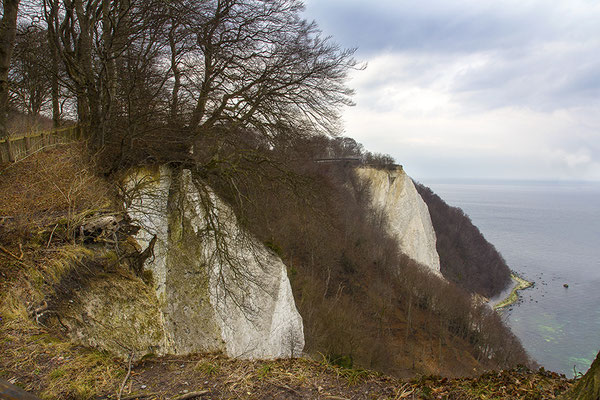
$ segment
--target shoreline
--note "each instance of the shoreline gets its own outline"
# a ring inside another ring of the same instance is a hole
[[[506,298],[493,306],[493,310],[498,310],[504,308],[513,304],[519,299],[518,291],[526,289],[533,286],[533,282],[530,282],[520,277],[515,273],[511,273],[511,279],[516,283],[511,292]]]

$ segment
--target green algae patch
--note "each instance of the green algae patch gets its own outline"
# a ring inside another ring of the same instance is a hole
[[[518,291],[526,289],[533,286],[533,282],[530,282],[524,279],[513,273],[511,275],[511,279],[516,282],[516,286],[513,289],[508,297],[499,303],[494,306],[496,310],[504,308],[515,303],[519,298]]]

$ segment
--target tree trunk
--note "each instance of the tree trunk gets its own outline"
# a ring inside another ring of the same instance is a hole
[[[91,11],[85,9],[83,0],[76,0],[73,2],[80,30],[78,44],[78,61],[83,75],[81,88],[85,94],[88,108],[90,142],[94,150],[98,150],[104,146],[105,142],[105,131],[104,120],[102,114],[102,104],[100,94],[96,85],[95,77],[94,73],[92,49],[93,45],[92,33],[94,26],[93,16],[88,15]]]
[[[76,95],[77,101],[77,110],[78,120],[81,124],[88,125],[90,124],[90,118],[89,107],[86,95],[82,92],[78,92]]]
[[[171,68],[174,79],[174,85],[172,90],[170,116],[170,121],[171,125],[178,125],[179,115],[179,91],[181,87],[181,71],[179,70],[177,48],[175,36],[175,32],[177,28],[176,22],[172,21],[173,25],[170,30],[168,36],[171,55]]]
[[[16,34],[16,30],[17,14],[20,0],[3,0],[4,14],[0,23],[0,138],[7,136],[8,132],[7,126],[8,112],[8,96],[9,92],[8,83],[8,74],[14,46]]]
[[[5,399],[9,399],[32,400],[39,400],[39,398],[29,393],[18,387],[13,385],[6,381],[0,379],[0,398]]]
[[[114,17],[111,13],[110,0],[102,0],[102,24],[103,28],[102,39],[104,55],[105,59],[104,64],[106,76],[105,79],[105,89],[102,94],[103,96],[102,107],[104,114],[104,120],[110,121],[112,117],[112,103],[116,96],[116,64],[113,49],[113,23]]]
[[[57,5],[46,0],[44,0],[43,4],[47,27],[47,38],[50,51],[51,61],[51,69],[50,71],[51,87],[52,111],[53,127],[58,128],[60,124],[61,113],[59,87],[59,67],[60,47],[58,38],[55,27],[58,12],[57,9]]]
[[[60,108],[59,93],[59,67],[58,52],[53,41],[49,36],[49,45],[51,52],[51,63],[52,61],[51,70],[51,89],[52,109],[52,113],[53,127],[58,128],[60,124],[61,112]]]
[[[586,374],[567,392],[559,399],[566,400],[596,400],[600,399],[600,353],[599,353]]]

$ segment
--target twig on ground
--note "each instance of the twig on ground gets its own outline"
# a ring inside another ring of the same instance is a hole
[[[136,395],[132,395],[124,397],[123,397],[119,400],[133,400],[140,399],[157,396],[160,394],[156,392],[152,392],[150,393],[141,393]]]
[[[59,224],[56,224],[52,231],[46,246],[46,248],[48,248],[50,244],[53,237],[53,235]]]
[[[274,386],[280,389],[283,389],[297,394],[300,395],[300,393],[296,390],[287,385],[283,384],[279,384],[271,382],[268,383],[270,383]]]
[[[14,259],[16,261],[22,266],[26,268],[29,268],[29,265],[28,265],[22,261],[21,260],[21,259],[6,249],[4,247],[0,246],[0,251],[7,256]]]
[[[129,357],[128,368],[127,374],[126,375],[120,387],[119,392],[117,398],[117,400],[122,400],[122,393],[129,378],[131,374],[132,364],[132,362],[134,354],[133,350],[132,350]]]
[[[20,261],[22,260],[22,256],[21,258],[18,257],[8,250],[1,246],[0,245],[0,250],[6,254],[7,255],[13,258],[18,261]],[[22,251],[21,252],[22,254]]]
[[[191,399],[209,394],[211,392],[208,390],[203,390],[205,391],[192,392],[178,396],[172,397],[171,400],[184,400]]]
[[[30,315],[34,317],[37,323],[39,324],[39,317],[45,313],[48,309],[49,307],[47,302],[45,300],[43,303],[32,311]]]

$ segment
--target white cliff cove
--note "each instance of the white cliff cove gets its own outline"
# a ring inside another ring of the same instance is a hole
[[[154,170],[140,170],[130,176],[127,183],[133,196],[129,199],[128,213],[142,228],[135,238],[144,249],[154,240],[153,256],[146,261],[145,268],[153,273],[155,290],[163,320],[164,344],[161,353],[183,354],[210,351],[224,351],[228,356],[246,358],[274,358],[299,356],[304,346],[304,340],[302,320],[296,308],[285,266],[281,259],[267,249],[253,236],[239,225],[233,211],[202,181],[194,178],[189,170],[179,170],[163,166]]]
[[[400,166],[390,169],[379,169],[372,167],[360,167],[356,169],[357,176],[368,183],[371,193],[371,198],[374,209],[386,216],[389,232],[397,241],[401,251],[416,261],[426,266],[434,273],[441,276],[439,256],[436,249],[436,237],[427,206],[417,191],[411,179]]]

